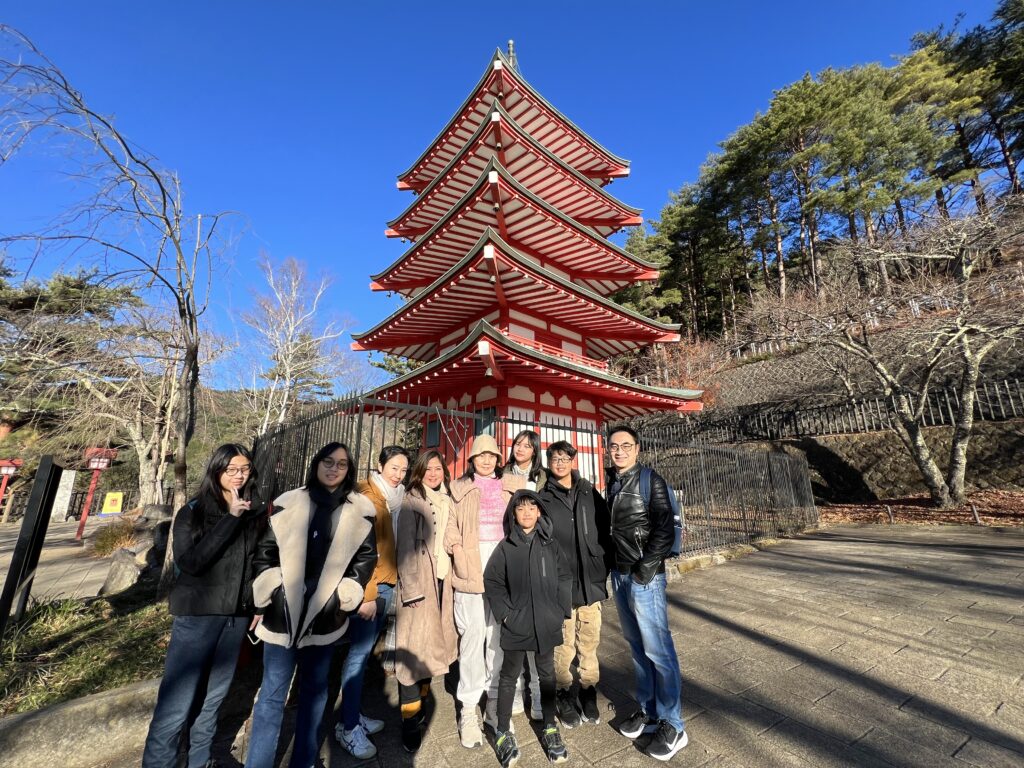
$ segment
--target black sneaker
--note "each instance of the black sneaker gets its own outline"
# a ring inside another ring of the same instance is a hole
[[[662,761],[667,761],[688,744],[688,736],[685,730],[677,731],[665,721],[661,721],[658,725],[656,733],[647,750],[648,755]]]
[[[519,760],[520,753],[514,733],[509,732],[496,732],[495,747],[496,753],[502,768],[509,768]]]
[[[546,754],[550,762],[555,763],[560,763],[568,760],[568,751],[564,743],[556,725],[551,724],[546,726],[542,734],[542,743]]]
[[[402,719],[402,732],[401,736],[404,749],[410,753],[416,753],[422,744],[422,731],[421,729],[424,719],[422,711],[411,717]]]
[[[645,733],[651,733],[655,731],[657,727],[657,722],[649,718],[643,710],[637,710],[618,726],[619,732],[628,738],[634,739]]]
[[[579,693],[579,701],[581,705],[583,719],[587,722],[596,724],[600,723],[600,714],[597,702],[597,693],[595,687],[591,686],[590,687],[582,688]]]
[[[582,722],[579,712],[578,702],[570,689],[559,689],[556,693],[556,699],[555,704],[557,717],[566,728],[571,729],[580,726]]]

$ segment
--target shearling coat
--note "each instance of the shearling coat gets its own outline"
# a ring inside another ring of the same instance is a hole
[[[435,530],[432,505],[417,491],[411,489],[405,496],[397,527],[398,595],[396,623],[396,677],[403,685],[413,685],[423,679],[446,673],[457,656],[457,635],[454,618],[454,598],[450,578],[438,584],[435,554],[435,536],[443,536],[444,532]]]
[[[352,492],[340,508],[340,515],[315,592],[310,596],[304,613],[305,569],[308,532],[314,508],[308,492],[299,487],[276,498],[268,529],[258,544],[254,562],[253,598],[258,612],[264,618],[255,630],[257,635],[268,643],[288,647],[300,647],[329,645],[339,639],[348,627],[348,615],[362,604],[364,588],[377,562],[373,526],[376,510],[365,496]],[[302,626],[295,626],[301,616]]]
[[[444,548],[452,557],[452,568],[450,580],[455,591],[465,593],[482,594],[484,590],[483,569],[480,557],[479,528],[480,488],[469,477],[461,477],[452,483],[451,490],[454,506],[448,522],[444,540]],[[525,476],[516,476],[511,473],[504,473],[502,477],[503,499],[507,504],[515,491],[524,487],[526,480]]]

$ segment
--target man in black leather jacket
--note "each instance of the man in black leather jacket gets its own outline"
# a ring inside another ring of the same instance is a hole
[[[688,743],[681,707],[681,674],[667,618],[665,560],[670,554],[674,538],[674,521],[667,482],[656,472],[650,469],[649,500],[644,497],[641,486],[640,444],[637,432],[628,426],[616,426],[609,431],[608,448],[613,465],[607,492],[614,546],[614,567],[611,574],[612,585],[623,633],[630,646],[636,674],[638,709],[619,726],[620,732],[631,739],[652,731],[656,734],[648,747],[648,755],[666,762]]]

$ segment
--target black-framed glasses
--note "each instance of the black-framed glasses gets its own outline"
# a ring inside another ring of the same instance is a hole
[[[224,469],[223,474],[230,476],[248,475],[252,470],[252,464],[248,464],[243,466],[230,466]]]
[[[321,458],[321,465],[326,469],[331,469],[336,467],[340,469],[347,469],[349,465],[348,461],[344,459],[339,460],[335,460],[329,457]]]
[[[627,453],[631,451],[636,447],[636,443],[627,443],[617,444],[613,443],[608,446],[610,452],[620,452]]]
[[[572,463],[573,459],[568,457],[555,457],[549,460],[549,464],[554,465],[567,465]]]

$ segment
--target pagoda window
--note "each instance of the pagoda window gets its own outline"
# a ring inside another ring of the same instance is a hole
[[[437,448],[440,444],[440,435],[441,433],[439,420],[435,418],[429,418],[426,425],[425,448]]]
[[[550,412],[542,412],[540,416],[541,428],[540,434],[543,447],[560,440],[573,441],[572,418],[567,416]]]
[[[474,429],[474,436],[487,435],[495,437],[495,424],[497,417],[497,412],[494,406],[476,410]]]
[[[523,430],[532,429],[535,427],[534,410],[513,406],[508,407],[507,438],[510,444],[517,434]]]

